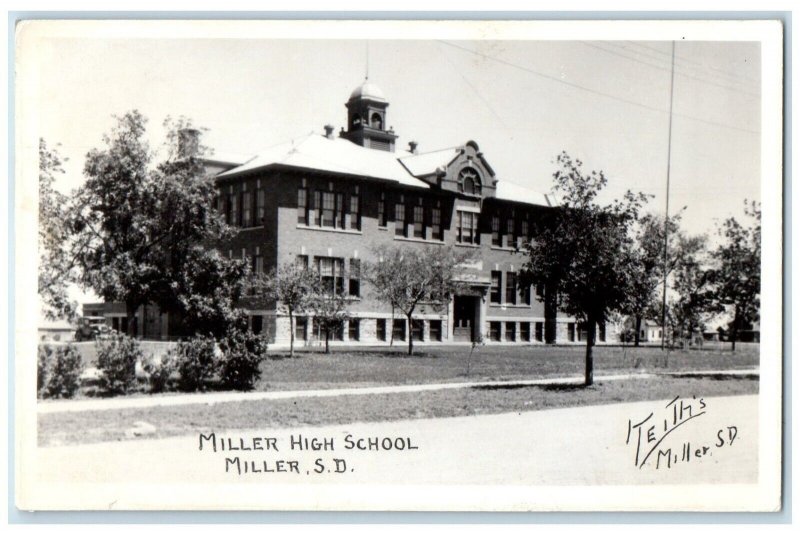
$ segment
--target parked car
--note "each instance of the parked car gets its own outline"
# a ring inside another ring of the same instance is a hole
[[[111,334],[111,329],[106,325],[104,316],[88,316],[80,318],[78,327],[75,334],[75,341],[83,341],[99,339],[107,337]]]

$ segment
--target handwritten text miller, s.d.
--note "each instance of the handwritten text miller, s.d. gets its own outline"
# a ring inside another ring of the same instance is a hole
[[[382,437],[378,436],[364,437],[348,434],[341,438],[326,436],[322,437],[291,434],[287,437],[243,436],[218,436],[215,432],[206,434],[200,433],[198,439],[198,450],[215,454],[223,454],[225,472],[239,475],[283,473],[313,475],[328,473],[341,474],[355,471],[344,456],[340,457],[326,456],[309,460],[306,455],[301,459],[289,458],[292,453],[299,454],[303,452],[409,452],[420,449],[410,437]],[[258,452],[265,452],[267,456],[263,456]]]
[[[628,419],[626,444],[635,445],[634,464],[640,469],[649,463],[657,469],[672,468],[681,463],[687,463],[699,460],[707,456],[712,456],[715,450],[732,446],[739,435],[737,426],[731,425],[713,431],[713,436],[701,431],[701,439],[685,440],[677,440],[672,433],[692,421],[700,418],[708,412],[708,403],[702,398],[683,398],[677,396],[663,407],[659,407],[641,420]]]

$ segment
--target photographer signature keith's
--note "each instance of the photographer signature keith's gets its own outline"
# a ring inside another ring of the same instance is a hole
[[[657,469],[670,468],[680,463],[688,463],[712,455],[715,450],[732,446],[738,435],[738,428],[734,425],[715,430],[716,436],[707,441],[692,442],[686,440],[676,441],[670,437],[673,432],[686,424],[707,414],[709,404],[701,397],[683,398],[677,396],[669,402],[641,420],[628,419],[626,444],[635,447],[634,465],[641,469],[648,463]]]

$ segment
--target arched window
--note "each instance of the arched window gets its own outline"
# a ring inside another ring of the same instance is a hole
[[[375,129],[381,130],[383,129],[383,125],[381,116],[377,113],[373,113],[370,126]]]
[[[470,195],[481,195],[481,182],[479,174],[474,169],[466,168],[459,173],[459,187],[461,192]]]

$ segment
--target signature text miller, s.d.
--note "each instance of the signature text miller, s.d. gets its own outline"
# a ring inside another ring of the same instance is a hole
[[[715,451],[733,446],[738,437],[738,427],[733,425],[692,434],[703,438],[679,439],[679,434],[672,434],[693,421],[702,421],[702,417],[708,413],[708,403],[701,397],[682,398],[678,395],[667,404],[659,407],[642,419],[629,419],[627,423],[627,434],[626,443],[635,449],[634,464],[640,469],[647,465],[660,469],[668,469],[680,464],[700,461],[704,458],[713,456]]]

